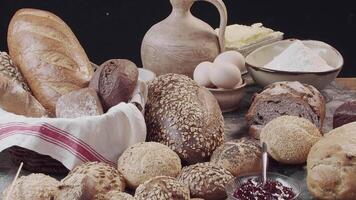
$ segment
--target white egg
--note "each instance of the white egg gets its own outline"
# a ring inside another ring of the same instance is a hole
[[[210,87],[214,86],[213,85],[209,77],[210,71],[213,66],[213,63],[209,62],[203,62],[198,65],[197,66],[194,71],[193,77],[195,81],[196,81],[199,86]]]
[[[245,60],[244,56],[240,53],[236,51],[227,51],[222,53],[215,58],[214,63],[216,63],[225,62],[233,64],[239,68],[241,72],[245,72],[246,71]]]
[[[216,87],[226,89],[231,89],[238,85],[241,81],[241,79],[242,79],[240,70],[234,65],[229,63],[225,63],[221,62],[222,63],[214,63],[214,66],[211,68],[209,76],[211,81]]]

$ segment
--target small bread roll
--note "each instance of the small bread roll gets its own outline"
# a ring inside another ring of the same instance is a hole
[[[135,199],[132,195],[122,192],[116,190],[112,190],[114,191],[111,191],[105,194],[101,194],[96,196],[95,199],[96,200],[135,200]]]
[[[88,176],[89,181],[90,185],[95,185],[92,189],[94,194],[105,194],[112,190],[124,191],[125,187],[125,182],[120,172],[106,163],[94,162],[89,162],[78,166],[73,169],[62,181],[64,183],[71,181],[68,180],[82,177],[82,175]]]
[[[256,172],[260,172],[262,168],[261,161],[261,157],[262,153],[260,145],[258,141],[251,138],[243,138],[236,140],[227,142],[222,145],[215,150],[211,158],[210,162],[217,166],[221,167],[227,170],[235,176],[248,173]]]
[[[80,200],[93,199],[95,196],[95,180],[93,180],[90,176],[82,174],[77,174],[64,179],[60,182],[60,183],[58,187],[59,191],[59,194],[57,200]]]
[[[178,181],[174,178],[165,176],[159,176],[145,182],[139,186],[136,190],[135,195],[135,199],[138,200],[189,200],[190,198],[189,190],[188,186]]]
[[[31,174],[27,176],[23,176],[16,180],[12,191],[10,195],[8,196],[9,189],[11,188],[11,184],[6,188],[3,193],[3,198],[4,200],[8,197],[9,200],[42,200],[57,199],[58,191],[57,187],[59,183],[56,179],[50,177],[43,174]]]
[[[185,184],[189,186],[191,197],[203,198],[206,200],[221,200],[226,199],[227,195],[225,189],[225,185],[234,177],[231,173],[223,168],[215,166],[210,163],[200,163],[188,166],[183,168],[179,176],[178,175],[178,180]]]
[[[154,142],[145,142],[136,144],[127,149],[120,157],[118,161],[118,169],[123,175],[127,183],[130,188],[134,189],[146,181],[157,176],[168,176],[175,177],[178,175],[182,168],[180,159],[178,155],[172,150],[168,147],[162,144]]]
[[[270,156],[276,160],[281,163],[288,164],[301,164],[306,162],[308,154],[311,148],[322,136],[318,128],[312,123],[306,119],[298,117],[292,116],[283,116],[276,118],[270,122],[263,128],[260,136],[261,138],[261,143],[265,142],[267,145],[267,150]]]

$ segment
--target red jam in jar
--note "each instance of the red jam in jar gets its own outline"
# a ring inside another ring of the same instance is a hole
[[[296,194],[293,192],[292,188],[284,186],[281,182],[276,181],[272,180],[267,180],[266,184],[264,184],[256,178],[250,178],[238,188],[235,191],[233,195],[236,198],[240,200],[290,200],[294,198]]]

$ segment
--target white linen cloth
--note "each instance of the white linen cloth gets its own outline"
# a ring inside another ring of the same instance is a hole
[[[142,113],[147,99],[147,85],[143,82],[139,81],[136,88],[130,103],[121,103],[113,107],[105,114],[98,116],[82,117],[73,119],[55,118],[30,118],[13,114],[0,109],[0,152],[12,146],[19,146],[36,152],[41,154],[48,155],[59,161],[71,171],[76,165],[91,161],[98,161],[107,163],[112,165],[116,165],[118,158],[126,148],[136,143],[145,141],[146,137],[146,127],[144,118]],[[141,112],[137,107],[142,108]]]

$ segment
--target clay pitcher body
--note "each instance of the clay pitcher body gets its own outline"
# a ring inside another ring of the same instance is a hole
[[[203,0],[213,4],[218,8],[220,15],[220,30],[218,36],[210,25],[195,17],[191,14],[190,9],[196,0],[170,0],[173,8],[171,14],[165,19],[152,27],[146,34],[143,40],[141,50],[141,55],[143,67],[152,71],[159,75],[170,73],[175,73],[187,75],[191,77],[196,66],[203,61],[213,61],[218,54],[224,50],[224,37],[227,20],[227,13],[225,5],[222,0]]]

